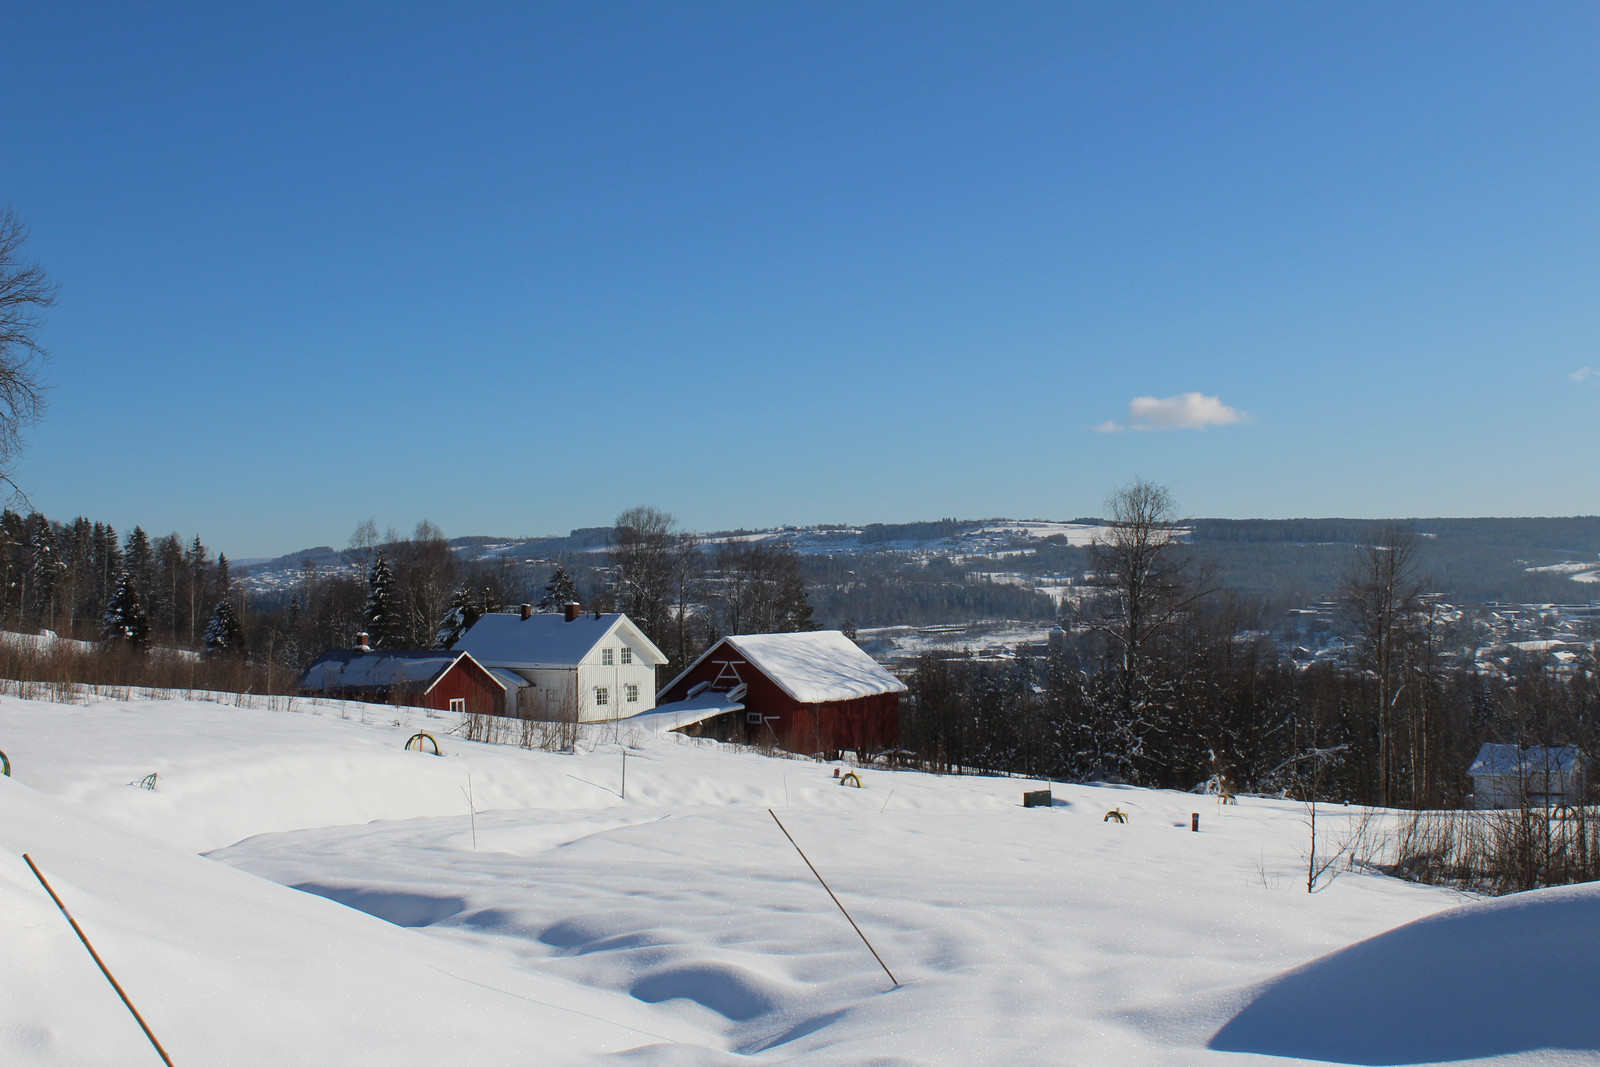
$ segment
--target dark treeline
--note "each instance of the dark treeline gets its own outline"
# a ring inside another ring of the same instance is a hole
[[[1339,600],[1350,649],[1347,660],[1297,667],[1259,632],[1259,606],[1219,591],[1219,577],[1200,548],[1177,541],[1170,499],[1157,487],[1138,484],[1115,496],[1111,536],[1093,551],[1094,587],[1047,653],[994,661],[928,656],[917,662],[903,716],[902,745],[937,770],[975,768],[1070,780],[1102,779],[1185,790],[1200,785],[1417,808],[1459,806],[1471,786],[1465,770],[1484,741],[1579,746],[1593,762],[1600,754],[1600,687],[1593,655],[1559,669],[1532,655],[1503,674],[1482,673],[1467,658],[1451,657],[1453,620],[1421,577],[1420,540],[1401,526],[1368,531],[1366,545],[1345,547],[1343,571],[1327,592]]]
[[[808,555],[800,559],[819,616],[831,620],[851,619],[859,626],[922,625],[969,622],[984,619],[1049,620],[1058,612],[1054,599],[1018,585],[988,580],[975,573],[979,569],[939,557],[912,565],[892,554]]]
[[[106,635],[108,611],[117,603],[141,615],[140,638],[179,648],[200,648],[217,605],[230,591],[230,574],[225,554],[214,558],[198,536],[187,541],[176,532],[153,539],[138,525],[121,537],[112,525],[80,517],[68,523],[53,522],[37,512],[24,516],[9,509],[0,513],[0,616],[6,628],[25,631],[47,628],[69,638],[98,640]]]

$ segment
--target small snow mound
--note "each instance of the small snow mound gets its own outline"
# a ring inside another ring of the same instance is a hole
[[[768,1013],[776,1006],[778,998],[765,981],[753,973],[740,967],[715,963],[696,963],[671,967],[651,974],[634,983],[630,992],[637,999],[651,1004],[679,998],[694,1001],[728,1019],[743,1022]]]
[[[1545,1049],[1600,1052],[1600,1014],[1593,1011],[1592,993],[1600,984],[1600,885],[1590,884],[1529,892],[1460,907],[1407,924],[1324,957],[1263,984],[1260,994],[1212,1037],[1209,1048],[1362,1065],[1416,1064],[1490,1057]]]

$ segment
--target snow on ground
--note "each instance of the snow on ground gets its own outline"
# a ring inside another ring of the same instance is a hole
[[[1087,546],[1106,537],[1111,529],[1107,526],[1078,523],[1028,520],[1006,520],[980,528],[976,532],[980,534],[1009,534],[1026,539],[1041,539],[1053,536],[1063,536],[1070,546]]]
[[[199,702],[142,700],[71,706],[0,699],[0,743],[16,769],[0,786],[0,902],[6,966],[0,973],[0,1062],[74,1064],[154,1062],[154,1055],[19,858],[25,850],[41,865],[179,1064],[406,1063],[1267,1064],[1298,1056],[1358,1064],[1488,1056],[1503,1064],[1600,1063],[1600,1026],[1569,1012],[1596,987],[1600,898],[1588,887],[1449,909],[1457,895],[1365,873],[1345,873],[1316,895],[1304,893],[1305,822],[1300,805],[1250,797],[1229,808],[1192,795],[1107,786],[1055,786],[1054,808],[1021,808],[1024,780],[864,770],[864,789],[837,786],[828,765],[769,757],[622,725],[589,730],[576,753],[549,753],[461,742],[421,713],[346,705],[268,711]],[[767,811],[774,809],[899,979],[893,987]],[[401,748],[418,728],[441,737],[442,758]],[[1357,816],[1338,806],[1318,814],[1324,842]],[[1456,1021],[1415,1025],[1407,1007]],[[1130,814],[1126,826],[1103,821],[1112,806]],[[154,792],[128,784],[157,772]]]

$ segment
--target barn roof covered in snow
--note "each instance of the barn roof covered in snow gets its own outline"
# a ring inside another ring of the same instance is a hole
[[[731,646],[782,690],[800,703],[818,703],[851,700],[887,693],[905,692],[908,687],[837,630],[794,633],[739,635],[726,637],[684,671],[684,675],[722,646]],[[665,692],[677,683],[677,679],[661,691]]]
[[[335,649],[324,653],[300,678],[298,688],[311,691],[380,690],[408,687],[424,693],[457,662],[463,658],[476,663],[471,656],[461,651],[418,650],[364,651],[357,649]],[[497,678],[497,684],[505,685]]]
[[[518,613],[486,613],[454,643],[453,650],[469,652],[479,662],[506,668],[572,668],[577,666],[598,646],[609,639],[625,640],[644,664],[656,666],[666,662],[666,657],[624,613],[583,614],[568,622],[563,613],[535,613],[525,619]]]
[[[1579,768],[1581,756],[1576,746],[1522,748],[1513,744],[1485,743],[1467,772],[1471,776],[1514,776],[1519,777],[1548,774],[1568,774]]]

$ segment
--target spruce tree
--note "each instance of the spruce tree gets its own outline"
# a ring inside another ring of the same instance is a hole
[[[124,569],[137,588],[141,599],[148,610],[154,599],[155,585],[155,558],[153,546],[146,532],[136,525],[126,538],[124,545]]]
[[[374,555],[368,575],[368,595],[362,617],[363,628],[368,634],[371,647],[381,649],[396,649],[402,644],[404,630],[398,611],[398,604],[393,575],[383,552],[379,549]]]
[[[817,629],[817,625],[813,620],[813,609],[809,602],[806,584],[797,566],[791,562],[778,581],[776,593],[778,622],[776,632],[803,632]]]
[[[560,611],[566,603],[578,601],[576,588],[571,578],[564,568],[558,564],[553,574],[544,588],[544,594],[536,605],[540,611]]]
[[[47,522],[41,521],[32,532],[30,550],[30,581],[35,613],[39,616],[41,623],[47,626],[54,624],[57,612],[59,588],[64,576],[65,569],[58,556],[56,535]]]
[[[149,622],[135,584],[125,572],[119,576],[115,591],[108,603],[102,633],[102,640],[114,644],[124,644],[136,650],[143,650],[149,634]]]
[[[441,649],[450,649],[460,638],[482,615],[483,611],[475,601],[467,587],[463,584],[456,592],[441,621],[435,636],[435,647]]]
[[[208,657],[223,655],[243,656],[246,650],[242,627],[228,597],[224,596],[217,603],[209,619],[204,636],[204,655]]]

